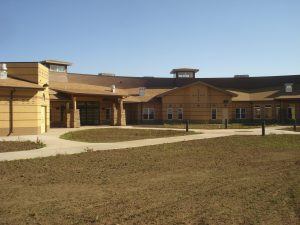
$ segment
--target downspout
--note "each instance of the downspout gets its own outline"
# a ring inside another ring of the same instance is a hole
[[[14,92],[17,90],[13,89],[10,91],[9,106],[9,131],[8,136],[12,134],[14,130],[13,123],[13,108]]]

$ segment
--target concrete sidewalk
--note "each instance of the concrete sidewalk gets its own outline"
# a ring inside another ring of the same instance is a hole
[[[194,140],[221,137],[235,135],[261,135],[261,128],[249,129],[216,129],[212,130],[196,129],[190,129],[198,133],[197,134],[182,136],[177,136],[164,138],[146,139],[129,141],[110,143],[93,143],[79,142],[60,139],[59,136],[64,133],[70,131],[81,130],[95,128],[99,128],[104,129],[113,127],[103,126],[100,127],[83,127],[78,129],[64,128],[51,129],[49,132],[41,135],[30,135],[18,137],[14,136],[8,137],[0,137],[0,139],[9,141],[10,140],[26,140],[35,141],[38,139],[45,143],[46,147],[34,150],[10,152],[0,153],[0,161],[11,160],[29,159],[33,158],[54,156],[61,154],[75,154],[90,151],[99,151],[104,150],[123,149],[170,143]],[[295,132],[279,130],[285,127],[275,126],[277,127],[267,127],[266,134],[300,134]],[[137,129],[176,130],[183,130],[181,129],[159,128],[147,128],[126,126],[128,127],[114,127],[116,129],[124,128]]]

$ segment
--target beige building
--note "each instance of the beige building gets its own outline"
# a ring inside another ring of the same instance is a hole
[[[67,62],[50,60],[39,62],[24,63],[20,62],[15,63],[6,62],[8,77],[0,80],[0,135],[38,134],[45,132],[51,127],[76,127],[88,125],[100,125],[104,124],[117,125],[152,123],[177,123],[187,120],[198,123],[223,123],[226,119],[230,122],[255,123],[265,120],[268,122],[287,123],[300,118],[300,75],[295,75],[260,77],[236,76],[229,78],[196,78],[197,69],[186,68],[172,69],[170,78],[148,77],[124,77],[101,73],[96,75],[68,73],[68,68],[72,64]],[[2,72],[7,70],[3,67]]]
[[[0,94],[0,135],[38,134],[46,132],[50,127],[50,115],[49,92],[48,82],[49,80],[49,71],[45,66],[37,62],[33,63],[7,63],[7,69],[5,65],[1,65]],[[8,77],[5,76],[8,71]]]

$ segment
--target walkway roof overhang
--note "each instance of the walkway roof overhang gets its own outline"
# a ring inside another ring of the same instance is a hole
[[[37,84],[26,81],[21,80],[9,77],[5,79],[0,79],[0,87],[3,88],[10,88],[25,89],[42,90],[46,89],[45,88]]]
[[[128,95],[127,93],[119,89],[118,89],[114,92],[112,92],[110,87],[99,86],[82,84],[74,83],[50,83],[50,89],[58,92],[75,95],[88,95],[103,96],[120,97],[124,97]]]

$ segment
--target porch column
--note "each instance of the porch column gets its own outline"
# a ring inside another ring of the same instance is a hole
[[[118,104],[117,123],[118,126],[126,126],[126,119],[125,110],[123,106],[123,99],[121,98],[119,99],[118,100]]]
[[[72,128],[79,128],[80,126],[80,119],[79,110],[77,110],[77,101],[76,97],[72,96],[73,110],[72,112],[71,125]]]
[[[113,126],[117,125],[117,107],[115,102],[112,103],[111,114],[111,125]]]
[[[70,112],[70,102],[66,102],[65,105],[65,109],[63,113],[64,113],[63,120],[63,125],[61,126],[68,128],[72,127],[71,126],[71,120],[72,116]],[[61,106],[60,110],[63,110],[63,107]]]

